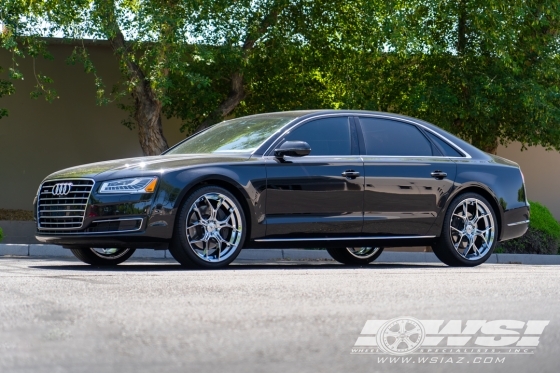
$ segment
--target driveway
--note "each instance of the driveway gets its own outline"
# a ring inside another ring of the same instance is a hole
[[[114,269],[95,269],[71,259],[37,259],[0,257],[0,372],[208,372],[332,372],[419,371],[557,372],[560,365],[560,272],[557,266],[539,266],[488,264],[473,268],[451,268],[438,264],[374,264],[360,268],[348,268],[330,261],[299,262],[295,261],[238,261],[225,270],[213,271],[183,270],[172,260],[134,260]],[[353,348],[367,320],[387,320],[403,316],[424,320],[462,320],[464,327],[466,320],[550,320],[535,347],[525,354],[502,354],[503,361],[494,355],[475,355],[471,353],[410,355],[447,359],[433,363],[380,360],[394,355],[359,353]],[[476,361],[476,357],[493,357],[492,362]]]

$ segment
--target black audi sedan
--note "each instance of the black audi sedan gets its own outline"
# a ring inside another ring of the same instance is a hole
[[[188,267],[219,268],[230,264],[243,248],[300,247],[326,248],[332,257],[341,263],[355,265],[367,264],[379,257],[384,247],[430,245],[439,259],[449,266],[476,266],[488,260],[498,242],[522,236],[528,228],[529,210],[522,172],[516,163],[484,152],[434,125],[409,117],[382,112],[319,110],[270,113],[243,117],[219,123],[180,142],[161,155],[110,161],[74,167],[51,174],[41,184],[34,201],[38,241],[69,248],[78,259],[93,265],[116,265],[128,259],[137,248],[168,249],[177,261]]]

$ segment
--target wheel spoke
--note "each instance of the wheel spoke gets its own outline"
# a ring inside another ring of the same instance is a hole
[[[232,211],[228,217],[227,217],[223,220],[222,221],[218,221],[218,224],[221,226],[225,226],[228,222],[229,221],[231,220],[234,215],[234,211]]]
[[[471,249],[474,244],[473,240],[469,238],[469,243],[466,249],[464,250],[462,255],[466,258],[468,254],[471,250]]]
[[[231,197],[224,193],[211,191],[207,193],[200,195],[191,206],[187,215],[186,234],[190,249],[203,261],[212,263],[223,262],[237,251],[240,241],[243,221],[241,220],[239,204]],[[197,228],[193,231],[189,235],[189,229]],[[218,217],[225,217],[220,221]]]
[[[396,338],[394,342],[389,346],[392,350],[396,349],[400,344],[402,342],[402,338],[398,337],[400,338]]]
[[[195,202],[193,205],[193,211],[197,213],[199,217],[199,221],[203,222],[204,224],[206,221],[207,220],[203,218],[202,214],[199,209]]]
[[[486,202],[480,199],[472,197],[468,197],[459,202],[455,208],[449,222],[449,231],[448,235],[452,245],[459,255],[468,260],[478,260],[485,256],[491,248],[494,241],[493,210],[488,206]],[[458,228],[457,218],[462,218],[464,223],[463,229]],[[479,229],[480,225],[484,229]]]
[[[474,242],[473,240],[472,249],[473,247],[474,252],[477,256],[481,254],[480,253],[478,249],[478,248]]]
[[[464,231],[462,230],[460,230],[452,226],[450,226],[450,228],[464,235]]]
[[[419,328],[415,324],[415,326],[412,330],[406,331],[405,335],[410,336],[416,334],[420,334],[421,332]]]
[[[203,224],[199,221],[192,225],[187,227],[187,230],[193,228],[197,226],[203,226],[204,228],[204,224]]]
[[[488,213],[484,213],[486,214],[479,215],[476,221],[477,224],[479,220],[480,222],[480,219],[482,219],[491,215]]]
[[[238,229],[229,224],[227,224],[220,227],[224,228],[228,228],[235,232],[239,233],[242,231]]]
[[[210,210],[210,218],[211,220],[214,219],[215,215],[215,210],[213,206],[207,196],[208,195],[205,195],[203,196],[206,201],[207,205],[207,209],[208,207]]]
[[[402,342],[406,344],[408,349],[412,349],[415,345],[408,337],[402,339]]]
[[[400,337],[401,334],[398,332],[393,331],[389,330],[388,329],[385,333],[386,336],[397,338]]]
[[[454,245],[456,250],[460,248],[459,247],[464,237],[464,235],[463,233],[460,237],[460,238]]]
[[[215,219],[217,219],[217,214],[220,209],[222,205],[224,200],[222,199],[224,198],[220,198],[216,208],[215,207],[214,213],[212,218]]]
[[[205,242],[204,237],[203,238],[196,240],[189,240],[190,244],[200,243],[201,242]]]
[[[406,332],[406,325],[407,321],[405,320],[400,320],[398,326],[399,324],[399,332],[402,333]]]

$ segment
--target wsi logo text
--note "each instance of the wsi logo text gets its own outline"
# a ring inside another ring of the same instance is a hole
[[[410,317],[401,317],[389,320],[367,320],[353,348],[351,353],[370,353],[400,355],[404,355],[412,353],[477,354],[530,353],[539,345],[541,335],[550,321],[546,320],[530,320],[526,321],[512,320],[420,320]]]

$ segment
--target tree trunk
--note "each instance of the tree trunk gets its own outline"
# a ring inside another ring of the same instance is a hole
[[[158,155],[169,148],[167,141],[164,137],[162,123],[162,105],[160,100],[156,96],[140,66],[130,58],[125,39],[116,21],[113,7],[109,6],[109,13],[107,18],[108,24],[106,25],[108,33],[108,38],[113,48],[115,55],[120,58],[122,64],[126,67],[126,71],[129,79],[137,82],[131,93],[134,100],[134,108],[133,117],[137,123],[140,146],[143,152],[146,156]]]
[[[153,93],[148,82],[143,82],[142,85],[148,85],[148,87],[133,92],[133,97],[135,101],[134,106],[134,115],[138,128],[138,133],[140,145],[144,155],[159,155],[169,147],[163,133],[161,113],[162,109],[161,102],[153,97]]]
[[[194,131],[195,133],[204,129],[221,120],[233,111],[247,95],[244,85],[244,79],[242,71],[237,71],[230,76],[231,88],[228,96],[209,117],[202,122]],[[257,39],[265,33],[277,20],[280,10],[276,5],[262,20],[258,28],[254,34],[250,33],[247,35],[242,48],[245,58],[254,48]]]
[[[231,83],[231,89],[228,96],[209,117],[205,120],[195,129],[195,133],[210,126],[230,114],[246,96],[246,92],[244,86],[244,82],[243,75],[237,72],[230,77]]]

